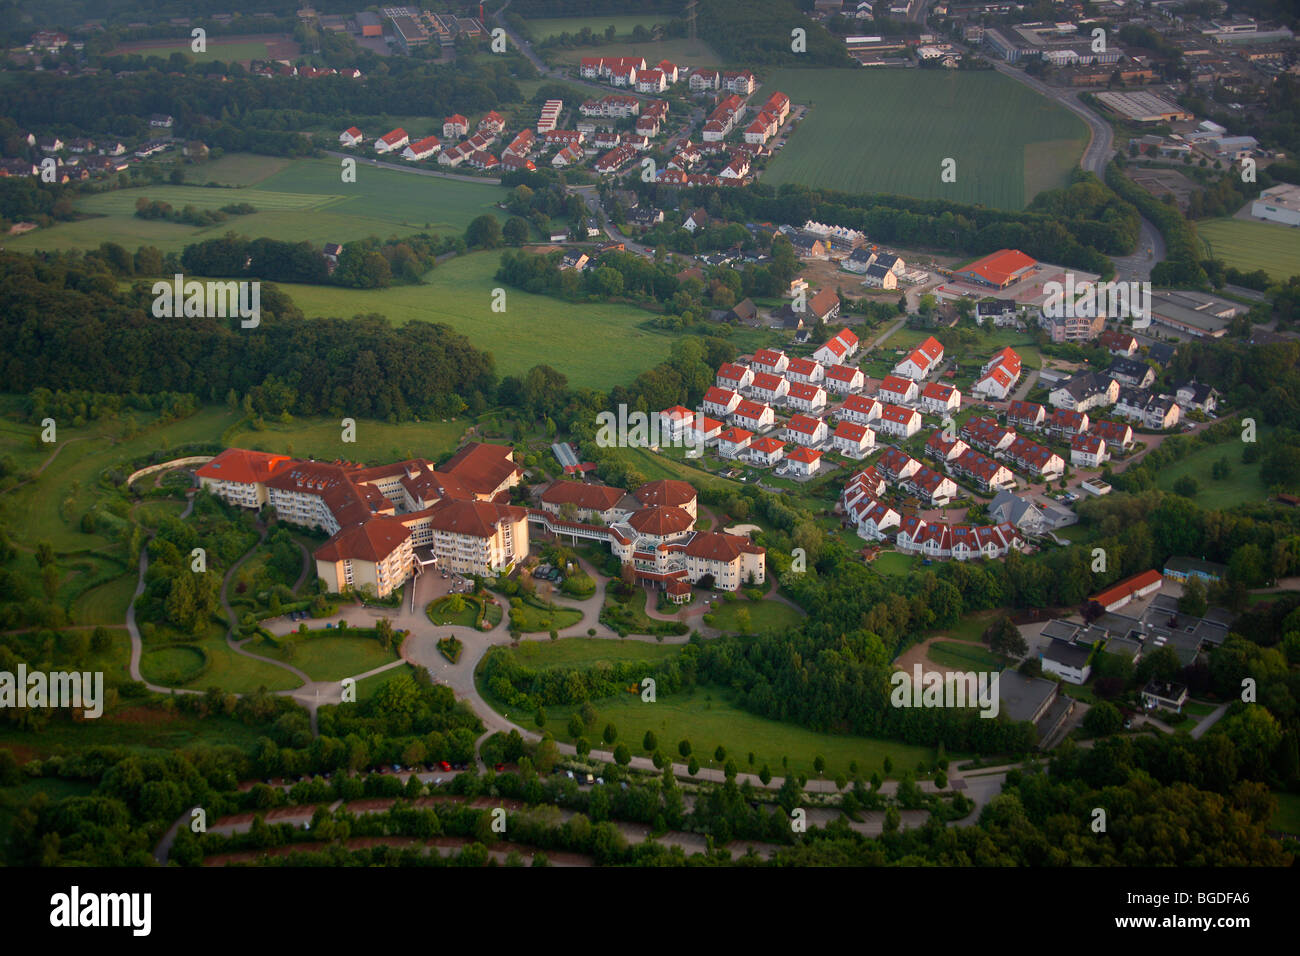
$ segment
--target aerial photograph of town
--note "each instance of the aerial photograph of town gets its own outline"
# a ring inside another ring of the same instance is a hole
[[[212,932],[261,932],[235,901],[258,893],[311,907],[326,891],[355,898],[413,870],[474,869],[491,895],[509,868],[752,870],[781,895],[834,868],[890,870],[881,899],[986,921],[999,892],[1014,893],[1025,928],[1233,930],[1279,923],[1286,910],[1260,896],[1300,852],[1300,0],[438,0],[368,8],[356,0],[5,0],[0,15],[0,862],[11,925],[107,930],[106,938],[194,936],[191,894],[219,889],[226,912]],[[571,908],[570,889],[522,875],[511,887]]]

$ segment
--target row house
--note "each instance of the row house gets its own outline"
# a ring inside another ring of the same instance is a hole
[[[1069,439],[1088,431],[1090,420],[1087,413],[1069,409],[1057,408],[1046,422],[1046,430],[1049,435],[1063,439]]]
[[[1133,432],[1131,426],[1121,423],[1103,420],[1093,420],[1089,426],[1088,433],[1103,439],[1111,453],[1126,451],[1133,443]]]
[[[593,167],[596,172],[602,174],[609,174],[616,173],[628,164],[635,156],[636,150],[632,145],[624,144],[609,151],[596,160]]]
[[[630,69],[635,76],[635,71],[646,70],[647,64],[643,57],[584,57],[580,59],[579,70],[581,76],[586,79],[611,79],[621,71],[625,76]]]
[[[847,504],[857,500],[862,497],[880,497],[885,494],[887,487],[885,479],[873,465],[868,467],[854,474],[845,485],[841,495],[841,500]]]
[[[1016,484],[1015,476],[1005,465],[973,449],[966,448],[951,465],[953,472],[968,479],[982,492],[989,493],[999,490],[1014,488]]]
[[[963,425],[960,434],[971,446],[981,449],[991,454],[1007,449],[1017,438],[1015,430],[997,423],[995,419],[984,416],[978,416],[970,419]]]
[[[936,429],[927,440],[925,448],[925,453],[945,464],[950,464],[968,450],[969,446],[961,438],[951,438],[941,429]]]
[[[543,142],[546,147],[562,147],[571,145],[582,146],[585,140],[585,135],[579,130],[560,130],[556,129],[543,133]]]
[[[585,101],[579,108],[579,112],[586,117],[598,117],[620,119],[638,116],[641,112],[642,107],[641,102],[636,97],[619,94],[610,94],[599,99]]]
[[[941,473],[922,465],[911,477],[902,483],[903,488],[910,491],[931,507],[946,507],[958,492],[958,487],[951,479]]]
[[[952,526],[951,557],[956,560],[969,560],[981,558],[993,560],[1003,557],[1013,548],[1018,549],[1023,548],[1023,540],[1013,525],[1005,522],[995,525],[973,526],[962,524]]]
[[[721,89],[742,96],[748,96],[754,92],[756,81],[755,75],[748,71],[729,71],[723,73],[721,79]]]
[[[398,128],[393,130],[376,140],[374,148],[376,153],[385,154],[401,149],[409,144],[409,136],[403,128]]]
[[[883,541],[891,529],[896,529],[900,526],[901,514],[893,508],[872,497],[864,496],[851,505],[846,506],[845,513],[855,526],[859,536],[867,540]]]
[[[1157,395],[1143,389],[1125,388],[1119,390],[1118,400],[1114,408],[1115,414],[1132,419],[1149,429],[1160,430],[1171,428],[1181,420],[1181,409],[1174,399],[1165,395]]]
[[[1007,424],[1013,427],[1037,430],[1045,424],[1047,414],[1045,407],[1040,404],[1026,401],[1012,401],[1008,407],[1007,413]]]
[[[772,115],[779,125],[784,123],[789,115],[791,103],[789,97],[783,93],[778,91],[772,93],[762,106],[761,110]]]
[[[901,450],[891,447],[885,450],[874,466],[877,471],[889,481],[897,483],[907,479],[913,475],[922,467],[921,463]]]
[[[972,393],[988,400],[997,401],[1005,400],[1014,389],[1016,378],[1003,365],[996,365],[982,373],[972,387]]]
[[[1050,449],[1022,436],[1013,441],[1005,453],[1006,458],[1022,470],[1044,480],[1050,480],[1063,474],[1065,466],[1064,459]]]
[[[1074,435],[1071,440],[1070,449],[1071,465],[1076,467],[1099,468],[1109,457],[1105,441],[1096,435],[1084,433]]]
[[[402,157],[408,161],[419,161],[427,159],[440,150],[441,144],[437,137],[431,135],[408,145],[402,152]]]
[[[778,127],[775,117],[765,111],[760,111],[758,115],[744,131],[744,142],[760,146],[765,145],[770,138],[776,134]]]
[[[570,144],[562,147],[552,158],[551,165],[556,168],[565,168],[581,164],[586,158],[585,153],[581,147],[575,144]]]

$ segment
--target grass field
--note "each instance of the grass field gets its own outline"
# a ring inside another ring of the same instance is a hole
[[[238,41],[224,42],[219,38],[209,38],[204,53],[194,53],[188,41],[170,45],[135,49],[129,43],[112,51],[113,55],[138,55],[146,58],[151,57],[169,58],[173,53],[183,53],[190,62],[203,63],[215,61],[232,62],[239,62],[268,58],[267,43],[260,41]]]
[[[672,658],[682,653],[680,645],[667,645],[640,641],[593,638],[566,638],[556,641],[521,641],[518,647],[506,647],[497,652],[507,654],[527,667],[541,669],[578,664],[593,664],[605,661],[656,661]]]
[[[1272,827],[1283,832],[1294,834],[1300,834],[1300,795],[1292,793],[1280,792],[1273,792],[1278,802],[1277,807],[1270,822]]]
[[[963,73],[923,70],[776,70],[764,83],[764,90],[780,90],[811,110],[763,174],[763,181],[774,186],[790,182],[856,193],[893,193],[926,198],[940,198],[1013,210],[1022,209],[1039,190],[1065,184],[1087,141],[1086,127],[1072,113],[994,71]],[[955,183],[941,182],[941,166],[945,157],[956,160]]]
[[[254,653],[284,661],[304,671],[315,681],[337,681],[369,671],[389,663],[398,656],[394,648],[385,650],[377,639],[363,635],[340,636],[328,633],[313,632],[307,639],[294,639],[292,657],[284,649],[276,650],[261,646],[250,648]]]
[[[542,18],[526,20],[534,41],[541,42],[554,36],[558,36],[566,32],[576,35],[584,28],[590,28],[594,33],[603,36],[608,26],[613,26],[619,37],[630,36],[635,27],[640,26],[649,29],[667,19],[667,15],[611,15],[607,16],[594,15],[586,17]]]
[[[474,345],[493,352],[500,375],[521,375],[536,364],[547,364],[568,376],[570,385],[605,389],[617,384],[630,384],[636,375],[667,357],[673,336],[641,328],[651,314],[632,306],[609,304],[573,304],[507,287],[504,312],[492,311],[493,290],[501,285],[494,277],[501,258],[497,252],[482,252],[450,259],[426,275],[424,286],[395,286],[381,290],[356,290],[304,285],[282,285],[307,316],[347,317],[376,311],[398,325],[414,320],[445,323],[466,335]]]
[[[1300,274],[1300,230],[1279,224],[1228,218],[1223,218],[1197,223],[1196,230],[1209,256],[1223,260],[1226,264],[1247,272],[1263,269],[1274,279],[1282,280]]]
[[[1001,664],[992,654],[980,647],[966,642],[936,641],[926,649],[927,659],[942,666],[970,670],[1001,670]]]
[[[723,745],[742,771],[757,772],[765,763],[776,777],[783,774],[782,758],[788,758],[789,770],[815,777],[814,759],[818,754],[825,758],[827,779],[841,772],[848,776],[850,762],[857,761],[859,773],[868,778],[875,771],[883,772],[883,761],[888,755],[897,772],[914,768],[921,761],[933,760],[933,750],[872,738],[822,734],[804,728],[755,716],[731,704],[722,688],[703,686],[686,692],[660,697],[652,704],[643,703],[639,695],[629,694],[594,702],[598,715],[597,731],[587,738],[595,745],[606,722],[614,724],[621,740],[635,755],[644,755],[641,744],[646,731],[653,731],[664,754],[680,762],[676,744],[683,739],[689,740],[702,766],[719,766],[711,759],[718,744]],[[547,708],[547,727],[560,741],[572,741],[566,726],[573,708]],[[514,714],[522,722],[531,723],[531,715]],[[748,753],[756,755],[754,765],[749,764]]]
[[[54,753],[82,752],[97,747],[123,748],[135,752],[172,751],[194,746],[230,745],[249,752],[266,728],[245,724],[237,720],[212,716],[202,719],[186,714],[142,707],[130,707],[107,714],[97,719],[78,722],[56,719],[35,734],[7,721],[0,724],[0,745],[20,754],[20,762],[31,756],[41,757]]]
[[[270,421],[259,431],[246,425],[228,435],[231,445],[244,448],[331,460],[339,457],[366,462],[384,462],[412,457],[436,458],[457,448],[468,424],[468,420],[390,423],[363,419],[357,421],[354,443],[343,443],[339,419],[313,417],[297,419],[288,424]]]
[[[913,555],[909,555],[894,551],[883,551],[868,565],[881,574],[889,576],[901,576],[907,574],[920,563],[920,559]]]
[[[606,45],[577,47],[570,49],[553,49],[540,51],[548,61],[558,64],[575,65],[584,57],[614,57],[641,56],[649,63],[656,63],[666,58],[679,66],[679,70],[683,66],[695,68],[715,68],[725,65],[720,57],[702,40],[691,41],[683,38],[638,43],[622,42]],[[592,18],[593,22],[603,18]]]
[[[1267,499],[1268,492],[1260,479],[1260,465],[1258,461],[1252,464],[1242,464],[1241,459],[1241,442],[1233,440],[1220,444],[1199,449],[1181,460],[1161,469],[1155,482],[1161,490],[1172,491],[1174,485],[1180,478],[1190,475],[1199,483],[1200,489],[1193,500],[1202,507],[1208,509],[1223,509],[1247,502]],[[1211,468],[1222,456],[1227,458],[1232,469],[1225,479],[1214,479],[1211,474]]]
[[[759,633],[767,631],[783,631],[799,625],[804,617],[798,610],[782,602],[773,600],[763,600],[754,602],[747,600],[739,600],[731,602],[723,601],[715,605],[711,611],[713,626],[725,631],[741,632],[737,616],[741,609],[746,609],[750,616],[750,625],[746,633]]]
[[[213,162],[214,177],[206,164],[185,168],[188,180],[195,183],[229,180],[241,188],[212,189],[199,185],[145,185],[90,196],[79,202],[76,209],[90,217],[6,239],[8,247],[17,251],[96,248],[104,241],[116,242],[133,251],[140,245],[152,244],[165,252],[180,251],[185,245],[233,232],[243,235],[290,241],[307,240],[317,246],[375,236],[409,235],[424,230],[459,233],[478,215],[497,212],[494,205],[505,196],[504,188],[490,184],[459,181],[358,164],[356,183],[341,183],[340,161],[332,159],[301,159],[286,164],[282,158],[233,156]],[[178,210],[188,204],[204,210],[246,201],[258,211],[206,227],[135,218],[135,203],[141,197],[169,203]]]

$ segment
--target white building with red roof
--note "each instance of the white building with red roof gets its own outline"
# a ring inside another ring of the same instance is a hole
[[[453,139],[459,136],[463,136],[468,135],[469,129],[469,122],[467,118],[460,114],[454,114],[445,118],[443,128],[443,138],[448,139]]]
[[[754,377],[754,371],[746,366],[728,362],[719,366],[715,380],[717,385],[737,391],[747,388],[752,384]]]
[[[763,437],[751,440],[746,455],[747,459],[756,465],[763,467],[773,467],[784,458],[784,443],[773,437]]]
[[[813,359],[827,366],[837,365],[846,361],[858,351],[859,339],[851,330],[845,327],[816,350],[813,354]]]
[[[1077,434],[1071,440],[1071,465],[1076,467],[1099,468],[1110,457],[1107,448],[1106,442],[1101,438],[1093,434]]]
[[[742,428],[732,427],[722,432],[718,439],[718,451],[720,456],[724,458],[737,458],[747,449],[754,436],[753,432]]]
[[[883,379],[877,391],[877,395],[882,402],[898,404],[909,403],[917,400],[920,390],[916,381],[897,375],[889,375]]]
[[[821,419],[801,414],[796,414],[790,418],[785,427],[784,432],[784,440],[808,447],[815,447],[824,443],[829,436],[829,429],[825,421]]]
[[[765,371],[755,372],[749,388],[751,394],[765,402],[778,403],[788,395],[791,387],[790,381],[778,375]]]
[[[835,413],[839,419],[857,422],[863,424],[870,424],[880,418],[883,409],[882,403],[874,398],[862,395],[850,394]]]
[[[739,402],[732,416],[734,422],[742,427],[756,431],[760,431],[775,425],[775,413],[771,406],[765,403],[745,399]]]
[[[431,135],[408,145],[402,152],[402,157],[408,161],[419,161],[427,159],[440,150],[441,144],[437,137]]]
[[[874,427],[892,436],[906,439],[917,433],[922,425],[922,416],[918,411],[893,404],[885,404],[882,409],[879,421]]]
[[[789,359],[784,352],[770,349],[760,349],[755,352],[750,364],[756,371],[761,371],[783,376],[789,365]]]
[[[935,414],[943,415],[958,411],[961,405],[961,393],[956,387],[932,382],[925,385],[921,390],[919,398],[920,405],[925,411]]]
[[[894,368],[893,373],[897,376],[919,380],[926,378],[941,364],[944,354],[943,345],[931,335],[916,347],[907,357]]]
[[[364,141],[364,136],[361,130],[357,127],[353,126],[343,132],[339,136],[339,142],[341,146],[348,147],[357,145]]]
[[[1013,391],[1016,380],[1007,369],[1000,365],[996,365],[983,374],[972,386],[972,394],[988,400],[1005,400]]]
[[[801,477],[810,477],[815,475],[819,472],[821,467],[822,451],[809,447],[801,446],[792,450],[786,457],[786,473]]]
[[[401,149],[409,144],[409,135],[403,128],[396,128],[375,141],[374,149],[376,153],[385,154]]]
[[[794,382],[789,385],[786,401],[790,407],[804,412],[816,413],[825,409],[827,404],[827,393],[825,389],[818,385],[802,382]]]
[[[832,365],[825,368],[825,379],[823,386],[830,392],[838,394],[848,394],[860,391],[865,386],[865,375],[859,368],[847,365]]]
[[[704,413],[725,418],[735,411],[742,399],[738,393],[726,388],[715,386],[708,389],[704,395],[701,407]]]
[[[865,457],[873,451],[875,446],[875,433],[868,426],[846,421],[841,421],[837,425],[832,438],[832,444],[835,450],[849,457],[859,459]]]
[[[784,376],[792,382],[799,382],[815,384],[822,382],[825,377],[825,369],[821,364],[814,360],[807,358],[790,358]]]

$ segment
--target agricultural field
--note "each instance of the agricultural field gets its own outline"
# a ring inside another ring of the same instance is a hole
[[[205,52],[199,53],[193,52],[190,41],[176,42],[165,42],[155,46],[150,43],[123,44],[113,50],[111,55],[138,55],[146,58],[151,57],[169,58],[173,53],[180,53],[191,63],[204,63],[216,61],[245,63],[251,60],[268,58],[268,41],[262,40],[233,38],[227,39],[217,37],[207,39]],[[275,46],[284,47],[283,40],[276,38]],[[277,56],[284,56],[286,51],[277,51]]]
[[[1024,208],[1039,190],[1065,185],[1087,142],[1087,127],[1070,112],[995,71],[963,73],[960,77],[949,71],[911,70],[866,70],[806,71],[779,70],[765,82],[763,91],[779,90],[788,94],[794,104],[810,106],[809,112],[763,174],[763,181],[774,186],[790,182],[854,193],[891,193],[1017,210]],[[956,159],[956,182],[944,184],[940,177],[943,159]]]
[[[317,246],[375,236],[383,238],[426,231],[461,233],[476,216],[497,212],[495,205],[506,195],[502,187],[358,165],[356,183],[341,183],[339,160],[305,159],[288,162],[272,157],[230,156],[212,162],[210,177],[208,163],[184,167],[188,179],[196,184],[223,180],[242,185],[226,189],[164,184],[139,186],[88,196],[77,203],[77,210],[88,217],[6,239],[8,247],[17,251],[96,248],[107,240],[131,249],[152,244],[164,252],[179,252],[188,244],[235,232],[242,235],[289,241],[308,241]],[[258,211],[204,227],[134,217],[139,198],[168,202],[175,208],[215,209],[233,203],[249,203]]]
[[[1252,272],[1263,268],[1273,279],[1282,280],[1300,274],[1300,234],[1296,229],[1279,224],[1232,218],[1222,218],[1198,223],[1196,229],[1207,254],[1243,271]]]
[[[539,43],[552,37],[557,37],[566,32],[575,35],[585,28],[589,28],[596,34],[604,36],[608,27],[613,26],[618,37],[629,37],[638,25],[648,30],[667,19],[666,15],[650,15],[619,15],[530,19],[526,21],[534,42]]]
[[[396,286],[380,290],[358,290],[294,284],[282,286],[308,317],[329,316],[344,317],[377,312],[398,325],[415,320],[444,323],[466,335],[475,346],[493,352],[500,375],[521,375],[536,364],[547,364],[566,375],[570,385],[606,389],[618,384],[630,384],[636,375],[666,359],[673,339],[670,334],[642,328],[651,314],[633,306],[614,304],[573,304],[507,287],[505,312],[492,311],[493,291],[501,285],[494,277],[501,258],[498,252],[483,252],[449,259],[427,274],[420,286]]]

